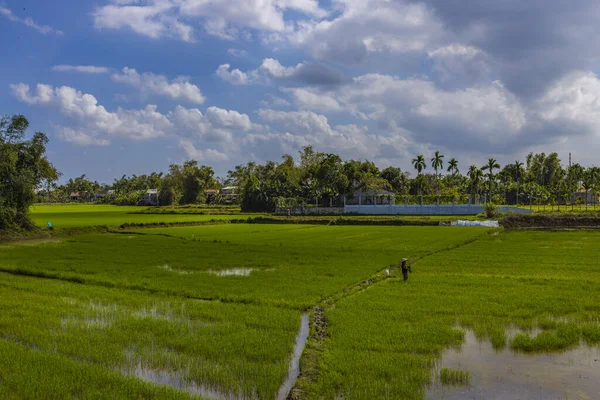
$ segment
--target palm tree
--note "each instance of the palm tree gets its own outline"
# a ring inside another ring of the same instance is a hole
[[[448,163],[447,173],[448,172],[452,174],[452,176],[457,176],[459,173],[458,162],[455,158],[451,158]]]
[[[426,163],[423,155],[419,155],[411,161],[415,169],[417,170],[418,175],[417,179],[419,177],[422,171],[426,169]],[[421,193],[421,186],[419,183],[419,196]]]
[[[517,160],[516,160],[514,164],[514,175],[515,181],[517,184],[517,197],[516,195],[517,202],[517,206],[519,203],[519,198],[520,186],[522,175],[524,171],[523,167],[524,165],[523,163]]]
[[[482,168],[483,171],[488,171],[487,175],[488,179],[489,187],[489,191],[490,203],[491,201],[493,190],[493,185],[494,173],[493,175],[494,169],[500,169],[500,166],[494,158],[489,158],[487,164],[483,167]]]
[[[437,171],[443,168],[443,160],[444,156],[439,153],[441,152],[437,151],[436,151],[433,158],[431,158],[431,164],[435,171],[435,175],[437,179],[438,176]]]
[[[436,195],[439,195],[439,182],[438,169],[442,169],[443,167],[443,160],[444,156],[439,153],[441,152],[437,151],[436,151],[433,158],[431,158],[431,164],[435,171],[436,187]],[[438,203],[439,201],[439,196],[438,198]]]
[[[467,175],[470,178],[471,192],[474,196],[475,192],[479,193],[479,187],[482,175],[483,175],[482,170],[478,168],[474,165],[470,165]]]

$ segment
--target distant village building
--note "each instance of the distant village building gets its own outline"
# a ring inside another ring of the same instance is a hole
[[[158,190],[156,189],[149,189],[145,192],[143,196],[143,200],[144,204],[153,206],[157,204],[158,204]]]
[[[238,187],[236,186],[228,186],[223,188],[219,190],[219,192],[221,196],[221,201],[224,203],[234,203],[237,201],[238,195]]]
[[[80,197],[80,192],[72,192],[69,197],[70,201],[74,201],[75,202],[80,200],[81,196]]]
[[[344,205],[394,205],[396,193],[383,189],[378,190],[356,191],[351,195],[344,195],[343,197]]]
[[[573,193],[573,203],[577,203],[578,199],[583,199],[578,201],[589,204],[598,204],[598,200],[599,198],[598,193],[596,193],[593,189],[589,189],[587,190],[584,188],[580,188],[579,190]]]

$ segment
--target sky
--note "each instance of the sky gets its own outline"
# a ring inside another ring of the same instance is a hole
[[[600,21],[600,3],[596,0],[419,0],[53,0],[0,0],[0,34],[4,56],[0,68],[0,114],[24,114],[30,121],[30,131],[43,131],[49,136],[48,157],[63,174],[63,180],[83,174],[106,184],[123,175],[166,171],[169,165],[191,159],[212,166],[220,177],[235,166],[250,161],[280,160],[283,154],[297,155],[304,145],[349,158],[374,161],[381,169],[393,165],[412,172],[411,159],[422,153],[428,160],[436,150],[457,159],[464,173],[470,164],[483,165],[490,156],[505,164],[525,157],[528,152],[557,152],[565,164],[571,151],[574,161],[595,166],[600,140]]]

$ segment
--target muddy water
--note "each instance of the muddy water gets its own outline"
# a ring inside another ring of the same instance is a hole
[[[251,268],[232,268],[234,269],[218,270],[212,270],[206,271],[210,274],[220,276],[249,276],[252,271],[255,269]]]
[[[187,392],[192,395],[198,395],[204,398],[212,399],[216,400],[220,399],[225,400],[235,400],[242,399],[242,397],[234,394],[226,394],[214,389],[183,378],[181,374],[175,373],[171,371],[153,369],[144,367],[140,361],[134,369],[122,371],[128,375],[132,375],[142,380],[156,384],[167,385],[178,389]]]
[[[309,335],[309,315],[305,313],[302,317],[300,330],[296,338],[296,343],[290,363],[287,376],[277,395],[277,400],[285,400],[293,386],[295,385],[300,373],[300,358]]]
[[[425,399],[464,400],[470,399],[493,400],[508,399],[547,400],[600,399],[600,351],[598,347],[591,348],[584,346],[560,353],[530,355],[514,352],[508,349],[496,353],[489,341],[478,341],[472,331],[466,330],[465,342],[461,347],[447,350],[443,355],[434,372],[433,382],[426,392]],[[444,386],[439,383],[439,371],[443,367],[462,370],[470,372],[471,382],[470,387],[452,387]],[[518,332],[514,331],[509,332],[511,337]]]

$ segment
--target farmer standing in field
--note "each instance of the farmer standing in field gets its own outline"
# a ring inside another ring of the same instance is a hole
[[[407,265],[407,259],[405,258],[403,258],[401,262],[401,268],[404,281],[407,281],[408,279],[408,273],[411,272],[412,272],[410,266]]]

